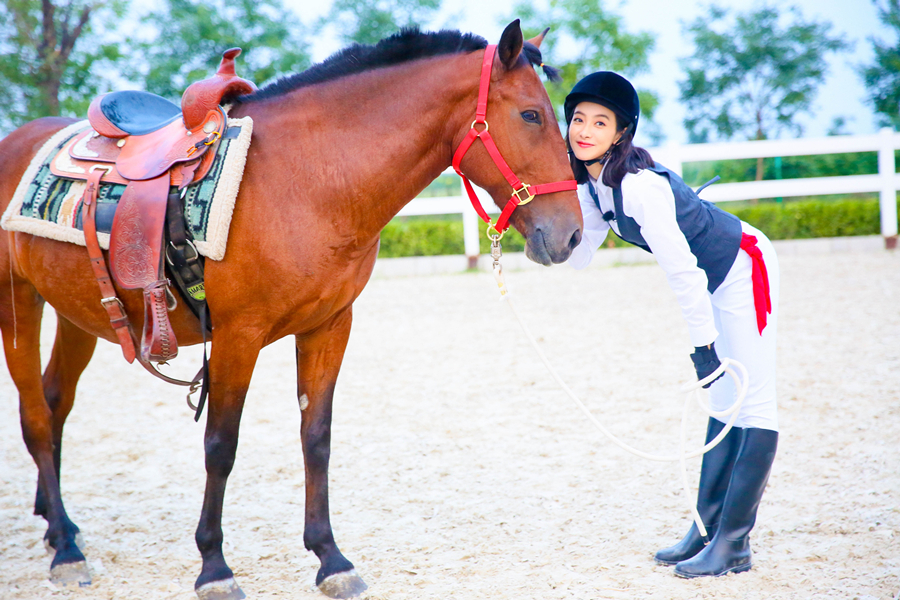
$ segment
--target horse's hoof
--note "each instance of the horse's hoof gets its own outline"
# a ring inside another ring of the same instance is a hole
[[[75,535],[75,543],[78,549],[83,553],[85,552],[85,543],[82,535],[80,532]],[[55,555],[56,550],[51,546],[47,537],[43,540],[46,552],[52,556]]]
[[[199,600],[241,600],[247,597],[232,577],[228,579],[210,582],[202,585],[195,590]]]
[[[354,568],[350,570],[332,575],[324,579],[318,586],[319,590],[327,596],[331,598],[340,599],[346,599],[355,597],[359,595],[368,588],[362,579],[356,572]]]
[[[65,587],[69,586],[78,587],[85,587],[91,585],[91,578],[88,566],[86,561],[80,561],[78,562],[61,564],[51,568],[50,577],[51,582],[56,585]]]

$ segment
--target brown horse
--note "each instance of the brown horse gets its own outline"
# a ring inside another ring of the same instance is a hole
[[[405,31],[374,46],[353,46],[314,67],[235,101],[230,117],[252,116],[253,138],[234,214],[224,261],[206,261],[206,290],[213,323],[205,446],[207,480],[196,540],[203,562],[195,587],[201,599],[244,598],[223,555],[222,509],[226,481],[234,462],[243,403],[260,349],[284,336],[295,335],[306,481],[304,545],[322,561],[316,580],[323,593],[340,598],[356,595],[366,587],[335,543],[329,518],[327,477],[333,392],[350,330],[352,305],[369,279],[377,254],[380,232],[393,216],[451,164],[451,157],[472,126],[486,41],[470,34]],[[7,364],[19,393],[22,435],[39,471],[35,511],[49,522],[45,540],[55,551],[50,575],[59,581],[89,582],[85,558],[76,543],[77,526],[68,518],[60,494],[59,478],[63,425],[73,405],[77,381],[91,358],[98,337],[116,342],[84,247],[18,233],[8,233],[0,247],[0,321]],[[491,72],[487,112],[491,135],[512,170],[524,181],[540,184],[573,179],[550,99],[532,65],[540,39],[525,42],[517,20],[504,30]],[[510,223],[527,238],[527,255],[545,265],[565,261],[580,240],[581,218],[574,190],[543,194],[514,212]],[[6,207],[32,156],[52,134],[72,122],[67,119],[45,118],[26,124],[0,142],[0,205]],[[464,173],[504,206],[512,190],[482,144],[475,144],[462,161]],[[39,345],[42,308],[45,300],[57,311],[59,321],[53,353],[42,377]],[[182,301],[169,317],[183,346],[202,343],[200,324]],[[142,292],[119,290],[119,294],[138,332],[142,326]]]

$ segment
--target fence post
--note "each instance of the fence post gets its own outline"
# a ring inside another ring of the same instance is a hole
[[[671,143],[664,146],[660,146],[653,149],[652,154],[653,159],[660,162],[664,166],[679,176],[683,176],[683,164],[681,158],[681,145],[677,143]]]
[[[894,249],[897,245],[898,228],[897,221],[897,191],[894,184],[895,174],[895,160],[894,133],[892,128],[882,128],[879,133],[880,139],[878,154],[878,167],[881,184],[880,189],[880,208],[881,230],[886,249]]]

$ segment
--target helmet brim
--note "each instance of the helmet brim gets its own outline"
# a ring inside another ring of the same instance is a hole
[[[616,114],[617,121],[621,119],[625,123],[616,123],[621,128],[633,122],[628,116],[628,112],[616,103],[605,98],[601,98],[595,95],[584,93],[576,93],[568,95],[565,102],[565,114],[567,126],[571,123],[572,118],[577,105],[583,102],[590,102],[598,104],[614,110]]]

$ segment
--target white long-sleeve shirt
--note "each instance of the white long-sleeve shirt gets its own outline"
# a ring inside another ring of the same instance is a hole
[[[665,273],[669,284],[675,294],[683,315],[687,323],[692,344],[696,347],[711,344],[718,335],[715,325],[706,274],[698,265],[686,239],[677,222],[674,194],[666,178],[652,171],[643,170],[635,174],[626,174],[621,183],[624,213],[638,222],[641,234]],[[619,231],[616,221],[604,221],[588,190],[589,184],[596,190],[603,213],[614,210],[613,189],[589,178],[587,183],[578,185],[578,195],[584,222],[581,244],[576,247],[568,261],[577,270],[587,266],[612,227],[618,235]]]

